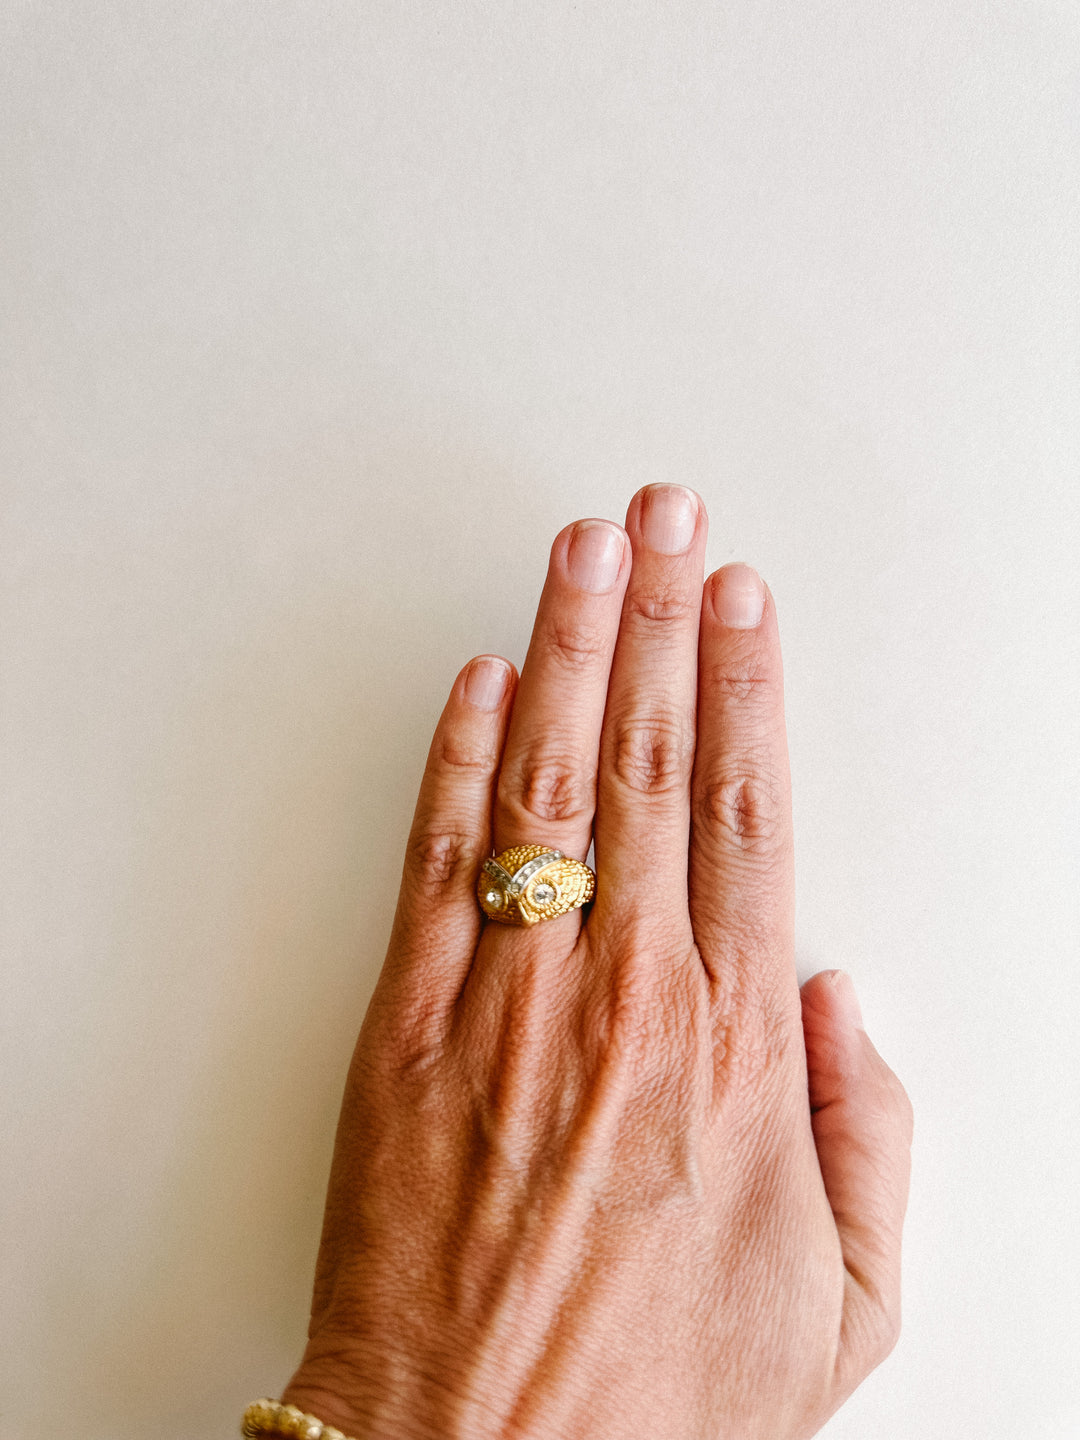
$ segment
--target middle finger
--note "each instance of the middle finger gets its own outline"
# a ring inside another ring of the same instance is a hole
[[[624,531],[607,520],[581,520],[563,530],[553,543],[547,579],[539,604],[533,634],[517,690],[498,783],[493,826],[496,852],[517,845],[537,843],[562,850],[573,858],[584,859],[591,843],[598,749],[612,655],[628,571],[629,549]]]
[[[594,924],[617,933],[638,919],[670,937],[691,938],[687,894],[687,863],[690,820],[690,781],[694,756],[698,641],[707,521],[704,505],[694,491],[675,485],[652,485],[637,493],[628,509],[626,526],[633,548],[633,560],[612,667],[601,746],[595,836],[597,895],[593,910]]]

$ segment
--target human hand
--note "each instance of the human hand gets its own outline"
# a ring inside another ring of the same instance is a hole
[[[794,963],[791,810],[777,618],[769,591],[758,619],[752,570],[729,565],[703,582],[706,515],[698,496],[674,486],[651,486],[633,497],[623,531],[609,522],[581,521],[558,535],[520,682],[506,662],[479,657],[458,676],[433,740],[410,837],[389,951],[356,1046],[337,1133],[306,1353],[283,1398],[362,1440],[534,1437],[673,1440],[788,1440],[812,1435],[894,1344],[899,1322],[900,1237],[908,1184],[911,1114],[905,1091],[864,1034],[849,980],[827,971],[798,988]],[[514,844],[542,843],[583,859],[595,838],[594,904],[526,929],[484,923],[474,893],[482,860]]]

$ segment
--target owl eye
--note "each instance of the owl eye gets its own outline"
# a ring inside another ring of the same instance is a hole
[[[545,905],[555,899],[556,895],[556,888],[549,883],[542,881],[533,888],[531,899],[536,905]]]
[[[505,902],[505,896],[501,889],[493,887],[486,892],[484,897],[486,902],[491,908],[496,909],[502,908]]]

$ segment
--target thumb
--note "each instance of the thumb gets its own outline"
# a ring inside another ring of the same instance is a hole
[[[901,1234],[909,1184],[912,1119],[911,1104],[900,1081],[877,1052],[865,1031],[852,981],[843,971],[822,971],[801,988],[803,1022],[812,1124],[822,1178],[838,1231],[846,1274],[843,1318],[836,1379],[845,1394],[891,1351],[899,1335]]]

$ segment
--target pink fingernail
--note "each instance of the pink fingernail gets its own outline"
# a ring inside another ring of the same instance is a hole
[[[648,488],[641,500],[641,535],[650,548],[662,554],[673,555],[681,553],[690,546],[696,530],[700,502],[694,492],[685,487],[673,485],[657,485]]]
[[[464,694],[468,703],[483,711],[493,711],[498,708],[505,692],[510,671],[508,664],[499,657],[482,657],[472,662],[467,671],[464,687]]]
[[[713,587],[714,607],[720,621],[730,628],[755,628],[761,622],[764,606],[764,588],[760,576],[751,566],[737,562],[723,567],[717,574]]]
[[[566,560],[567,569],[571,579],[584,590],[597,594],[609,592],[618,580],[625,548],[624,531],[609,522],[598,520],[587,520],[577,523],[569,542]]]
[[[831,973],[831,980],[841,1009],[850,1028],[860,1030],[865,1028],[859,1003],[852,979],[845,971],[838,970]]]

